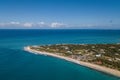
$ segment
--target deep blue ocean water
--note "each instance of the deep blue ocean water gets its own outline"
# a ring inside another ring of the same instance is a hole
[[[37,45],[56,44],[66,43],[75,44],[86,44],[113,43],[120,43],[120,30],[0,30],[0,80],[120,80],[120,79],[113,76],[108,75],[82,66],[76,64],[60,59],[47,56],[40,55],[36,55],[31,53],[25,52],[23,49],[24,46],[33,45]]]

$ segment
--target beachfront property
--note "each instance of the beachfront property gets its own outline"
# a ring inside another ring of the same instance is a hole
[[[38,51],[47,52],[62,56],[68,57],[79,61],[88,62],[93,64],[97,64],[98,65],[107,67],[113,69],[120,71],[120,44],[58,44],[56,45],[46,45],[34,47],[35,46],[30,46],[31,49]]]

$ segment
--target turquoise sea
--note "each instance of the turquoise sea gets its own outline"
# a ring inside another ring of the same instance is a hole
[[[36,55],[31,53],[25,52],[23,49],[24,46],[33,45],[37,45],[56,44],[66,43],[77,44],[98,44],[103,43],[120,43],[120,30],[79,30],[81,29],[75,30],[77,29],[71,30],[43,30],[6,30],[2,29],[1,31],[0,29],[0,80],[120,80],[120,78],[119,78],[102,73],[76,64],[60,59],[47,56],[40,55]]]

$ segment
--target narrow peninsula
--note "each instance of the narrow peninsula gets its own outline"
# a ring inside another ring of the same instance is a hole
[[[28,46],[24,48],[26,51],[38,54],[46,55],[59,58],[69,61],[73,62],[77,64],[91,68],[105,73],[119,77],[120,77],[120,44],[57,44],[55,45],[49,45],[33,46]]]

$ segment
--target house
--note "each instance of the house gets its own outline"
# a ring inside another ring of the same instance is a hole
[[[98,55],[94,55],[97,57],[101,57],[101,54],[96,54]]]

